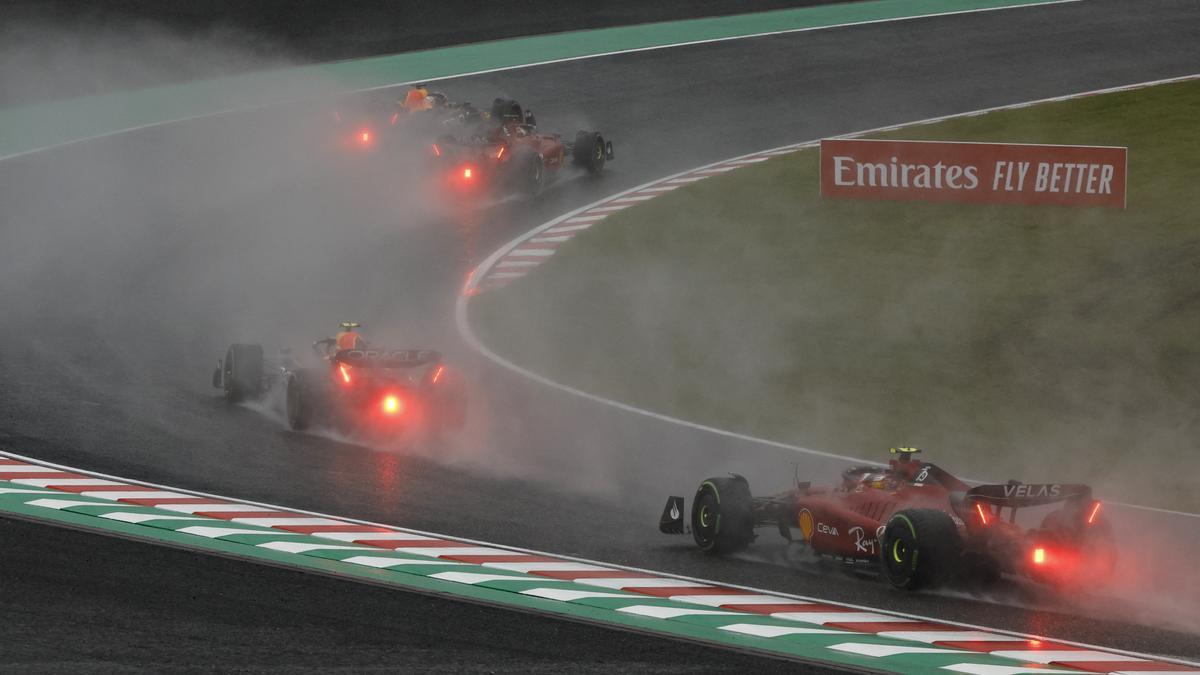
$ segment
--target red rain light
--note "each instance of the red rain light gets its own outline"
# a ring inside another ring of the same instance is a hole
[[[469,168],[464,168],[463,173],[463,179],[471,179],[473,176],[473,169]]]
[[[342,379],[346,384],[350,384],[352,380],[349,370],[348,366],[344,364],[339,364],[339,369]]]
[[[1033,563],[1037,565],[1044,565],[1046,562],[1046,553],[1045,549],[1041,547],[1038,547],[1033,550],[1032,559]]]
[[[1090,525],[1094,523],[1097,516],[1101,508],[1101,502],[1095,502],[1091,511],[1087,519],[1087,523]]]
[[[361,142],[365,144],[370,142],[371,138],[370,132],[365,130],[361,132],[360,137]]]
[[[989,524],[989,520],[984,509],[981,504],[977,502],[976,505],[976,509],[980,517],[981,523],[985,526]]]
[[[396,415],[402,413],[404,410],[404,406],[400,398],[394,395],[388,395],[383,400],[381,406],[384,413],[388,415]]]

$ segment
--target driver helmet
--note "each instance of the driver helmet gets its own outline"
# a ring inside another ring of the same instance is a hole
[[[432,103],[429,99],[429,93],[425,85],[417,85],[408,91],[403,102],[403,107],[412,112],[422,110],[427,110],[432,107]]]
[[[367,344],[360,334],[356,332],[357,328],[361,327],[359,323],[355,322],[342,322],[340,325],[340,330],[335,339],[335,343],[337,350],[363,349]]]

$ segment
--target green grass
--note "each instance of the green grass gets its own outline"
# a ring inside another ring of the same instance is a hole
[[[919,445],[950,469],[975,477],[1092,481],[1113,498],[1200,512],[1200,216],[1200,82],[1193,81],[1002,112],[891,132],[888,137],[1129,146],[1128,210],[821,200],[818,193],[818,156],[815,150],[784,156],[690,186],[618,214],[567,243],[558,255],[524,279],[472,301],[472,318],[480,337],[501,355],[575,387],[683,418],[849,455],[876,455],[893,444]]]

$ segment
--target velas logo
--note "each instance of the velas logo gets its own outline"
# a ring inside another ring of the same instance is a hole
[[[1127,148],[1117,147],[844,139],[828,139],[821,141],[821,192],[824,197],[858,199],[1042,205],[1126,207]]]

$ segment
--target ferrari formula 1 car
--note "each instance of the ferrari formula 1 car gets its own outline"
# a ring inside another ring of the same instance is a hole
[[[223,389],[226,400],[233,402],[266,398],[271,389],[283,388],[282,404],[290,427],[296,431],[321,426],[378,437],[391,437],[412,430],[432,432],[461,429],[465,422],[467,401],[465,388],[458,376],[445,365],[439,352],[425,349],[384,349],[368,348],[338,349],[318,342],[313,345],[316,355],[309,364],[301,363],[287,349],[268,359],[258,344],[232,344],[211,377],[213,386]]]
[[[614,156],[612,144],[597,132],[579,131],[571,142],[564,140],[560,134],[539,132],[531,112],[523,109],[515,100],[496,99],[489,114],[467,108],[461,110],[458,123],[451,133],[444,133],[432,144],[431,151],[435,172],[455,190],[472,192],[487,191],[534,194],[568,165],[579,167],[594,175],[600,173]]]
[[[1082,581],[1093,585],[1110,575],[1115,563],[1115,549],[1110,528],[1088,486],[1076,484],[1025,484],[1017,482],[971,487],[934,464],[916,460],[916,448],[894,448],[888,467],[868,466],[846,469],[839,487],[816,487],[798,482],[792,490],[767,497],[753,497],[746,479],[737,475],[706,479],[698,489],[691,509],[691,531],[697,546],[709,553],[730,553],[744,548],[755,539],[755,527],[773,526],[790,542],[796,528],[800,541],[818,555],[833,558],[852,566],[863,563],[878,564],[881,574],[895,587],[906,589],[937,586],[953,582],[990,583],[1006,573],[1060,586]],[[684,533],[684,498],[670,497],[660,520],[660,531],[671,534]],[[1040,526],[1027,529],[1017,523],[1017,510],[1045,506]]]

